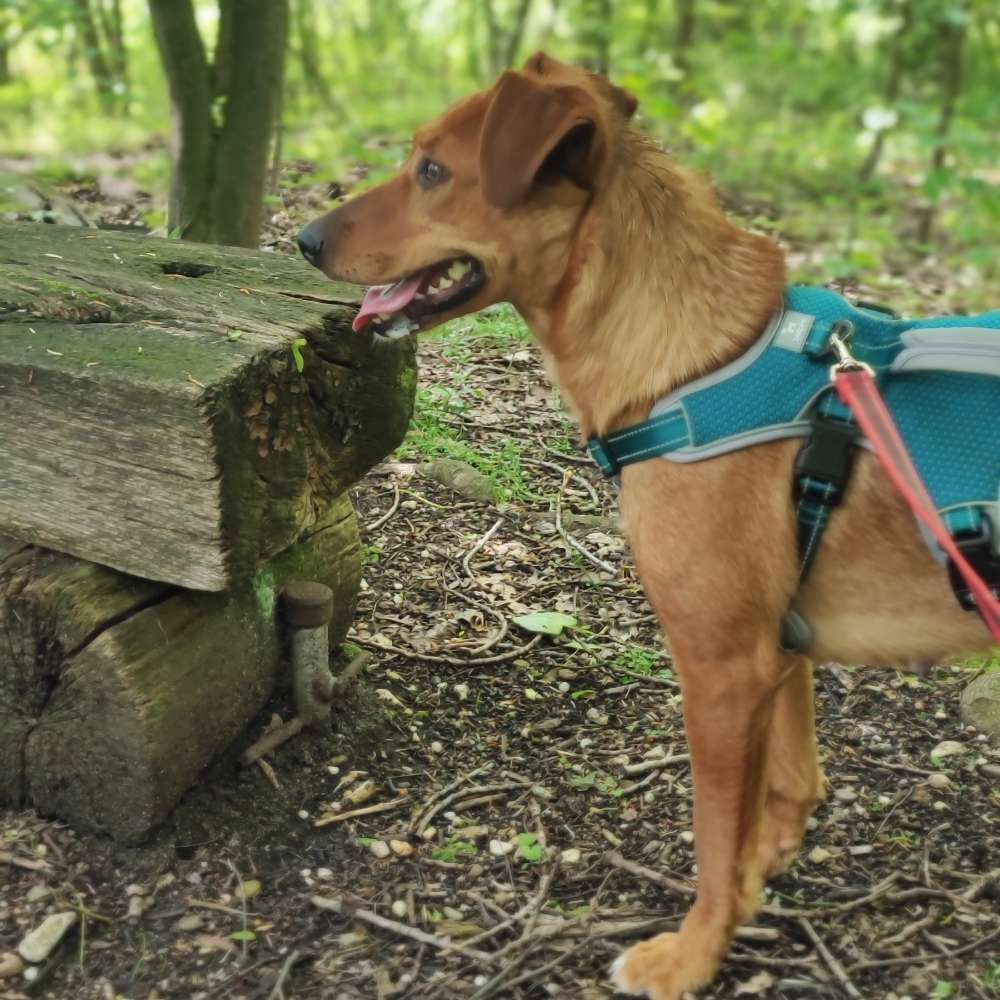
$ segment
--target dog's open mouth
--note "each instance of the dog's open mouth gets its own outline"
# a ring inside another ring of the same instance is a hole
[[[485,270],[477,260],[469,257],[459,257],[440,262],[408,276],[393,284],[370,287],[352,324],[355,332],[371,325],[375,333],[393,339],[401,338],[421,328],[435,315],[455,309],[471,299],[481,290],[486,280]]]

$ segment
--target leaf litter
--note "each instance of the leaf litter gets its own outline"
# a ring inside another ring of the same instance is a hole
[[[306,731],[257,768],[238,772],[233,755],[217,763],[150,844],[126,849],[23,810],[0,813],[0,997],[143,998],[472,998],[611,997],[605,969],[623,946],[676,925],[688,907],[696,875],[691,830],[691,782],[678,687],[621,538],[613,493],[579,453],[537,355],[503,308],[422,341],[419,410],[406,446],[352,491],[363,529],[364,579],[351,641],[377,655],[335,713],[332,729]],[[935,680],[837,666],[818,670],[819,739],[830,788],[791,871],[768,885],[763,913],[739,933],[719,977],[701,996],[915,998],[1000,996],[1000,751],[960,721],[957,698],[969,671],[943,668]],[[17,945],[49,915],[68,912],[79,918],[52,957],[24,971]],[[249,743],[287,703],[277,698],[245,734]],[[474,482],[471,498],[455,491]]]

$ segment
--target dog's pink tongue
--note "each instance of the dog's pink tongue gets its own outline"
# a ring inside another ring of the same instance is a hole
[[[392,285],[372,286],[366,293],[358,313],[353,322],[353,330],[358,331],[368,324],[376,314],[390,314],[398,312],[411,302],[418,291],[423,275],[419,274],[408,279],[404,279]]]

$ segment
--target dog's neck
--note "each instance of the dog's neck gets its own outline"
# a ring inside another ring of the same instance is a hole
[[[568,265],[554,297],[547,302],[517,304],[547,355],[549,366],[579,419],[584,436],[606,433],[645,418],[655,401],[685,383],[732,360],[750,346],[780,303],[785,279],[783,254],[771,240],[743,231],[727,221],[706,181],[680,170],[646,138],[629,131],[622,141],[622,160],[583,216]]]

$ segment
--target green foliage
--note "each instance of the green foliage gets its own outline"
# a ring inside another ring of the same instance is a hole
[[[457,862],[464,858],[470,857],[476,854],[476,849],[475,845],[469,842],[460,840],[452,840],[447,844],[434,850],[431,855],[435,860],[453,863]]]
[[[902,310],[918,304],[908,273],[925,257],[962,279],[952,301],[968,309],[985,308],[1000,275],[996,248],[1000,207],[995,158],[996,41],[1000,34],[1000,6],[985,0],[762,0],[750,4],[709,0],[531,0],[521,25],[522,0],[339,0],[292,0],[282,146],[300,182],[335,181],[356,192],[386,177],[407,154],[411,132],[456,99],[490,82],[499,68],[541,47],[561,58],[603,67],[640,98],[640,123],[688,163],[710,171],[735,208],[759,228],[777,231],[791,248],[792,277],[799,280],[860,279]],[[75,3],[64,0],[6,0],[0,12],[0,47],[8,53],[10,80],[0,79],[0,144],[8,156],[29,158],[28,173],[78,178],[109,174],[130,179],[152,194],[149,223],[161,226],[165,215],[169,107],[144,0],[120,0],[127,73],[112,73],[113,115],[100,110],[108,99],[94,73]],[[218,0],[194,0],[202,33],[211,47],[218,22]],[[91,0],[106,61],[115,61],[106,0]],[[949,112],[948,81],[958,59],[960,85]],[[508,315],[492,320],[494,330],[508,323],[523,337],[523,327]],[[475,337],[483,331],[476,319],[466,324]],[[918,224],[931,211],[933,227]]]
[[[528,832],[522,832],[517,835],[516,840],[517,848],[516,852],[519,857],[530,863],[538,863],[543,859],[545,851],[536,834]]]
[[[577,626],[579,621],[574,617],[563,613],[551,611],[547,612],[540,612],[518,616],[513,619],[514,623],[528,632],[554,636],[558,636],[567,628],[571,629]]]

